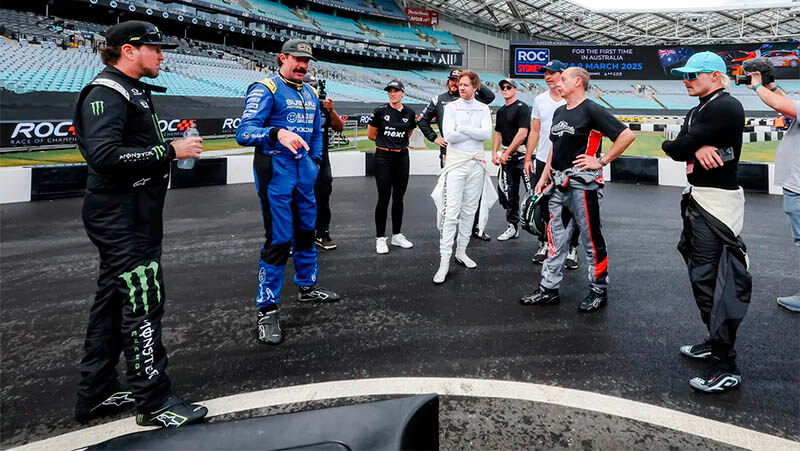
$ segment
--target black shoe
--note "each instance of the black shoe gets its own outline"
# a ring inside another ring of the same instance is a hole
[[[151,412],[137,413],[136,418],[136,423],[141,426],[158,426],[168,428],[176,428],[186,424],[197,422],[206,416],[208,412],[207,408],[199,404],[190,404],[185,402],[176,395],[171,394],[167,400],[158,408]]]
[[[264,343],[273,345],[281,343],[283,339],[282,331],[280,326],[278,310],[270,310],[268,311],[264,308],[258,310],[257,317],[257,323],[258,339]]]
[[[566,269],[575,270],[579,268],[579,265],[577,253],[577,248],[573,247],[570,247],[567,257],[565,265]]]
[[[313,286],[299,287],[298,300],[301,302],[323,302],[327,303],[339,301],[341,297],[331,290],[315,285]]]
[[[540,243],[540,246],[536,253],[532,259],[532,263],[537,264],[542,264],[546,260],[547,256],[547,250],[548,244],[543,242],[544,243]]]
[[[579,310],[582,312],[591,312],[599,309],[605,307],[608,301],[607,292],[606,288],[598,290],[591,288],[589,293],[579,305]]]
[[[706,371],[704,375],[692,378],[689,382],[690,386],[696,390],[708,393],[719,393],[739,388],[741,384],[741,375],[735,364],[726,362],[712,357],[712,366]]]
[[[315,243],[317,246],[322,248],[326,250],[333,250],[337,248],[337,244],[331,239],[328,232],[316,233]]]
[[[75,409],[75,417],[78,422],[82,424],[86,424],[93,419],[114,414],[128,408],[133,407],[134,403],[131,391],[118,387],[103,397],[101,402],[93,403],[84,403],[79,400]]]
[[[520,299],[520,303],[524,305],[547,304],[558,304],[560,300],[558,289],[547,289],[539,286],[536,292],[532,294],[524,296]]]
[[[696,345],[688,345],[680,347],[680,351],[683,355],[691,358],[702,359],[707,359],[711,358],[712,347],[710,342],[706,341]]]
[[[490,237],[484,232],[483,232],[476,228],[477,229],[474,229],[472,234],[472,238],[478,239],[484,241],[490,241]]]

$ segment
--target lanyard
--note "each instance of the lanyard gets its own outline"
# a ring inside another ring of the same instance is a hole
[[[699,114],[703,109],[704,108],[714,100],[724,91],[720,90],[710,99],[699,107],[696,111],[694,109],[690,114],[688,120],[687,130],[690,134],[692,125],[694,113],[696,112]]]

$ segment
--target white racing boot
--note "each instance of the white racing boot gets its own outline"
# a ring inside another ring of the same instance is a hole
[[[433,282],[436,284],[440,284],[444,283],[449,270],[450,260],[450,256],[442,256],[441,258],[439,267],[433,278]]]
[[[466,268],[471,269],[476,268],[477,266],[476,262],[471,259],[471,258],[467,256],[465,250],[457,250],[455,254],[455,261],[460,264],[464,265]]]

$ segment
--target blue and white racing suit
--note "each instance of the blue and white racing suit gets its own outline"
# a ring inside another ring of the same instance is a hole
[[[293,82],[275,74],[251,85],[248,89],[243,115],[236,133],[236,141],[242,146],[255,146],[253,167],[256,186],[260,200],[265,231],[265,242],[261,250],[258,272],[258,292],[256,303],[259,308],[279,303],[285,267],[292,244],[296,274],[294,278],[295,284],[302,287],[315,285],[318,273],[317,254],[314,242],[316,211],[314,188],[322,156],[322,138],[320,104],[316,93],[310,86]],[[294,132],[305,140],[311,150],[300,147],[296,154],[278,142],[277,135],[281,129]]]

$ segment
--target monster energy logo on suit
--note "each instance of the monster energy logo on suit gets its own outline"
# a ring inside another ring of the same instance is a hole
[[[99,116],[103,114],[104,110],[104,101],[94,101],[96,102],[91,102],[91,106],[93,115],[95,116]]]
[[[148,291],[150,287],[148,279],[152,276],[152,283],[156,290],[156,303],[161,301],[160,285],[157,279],[159,268],[158,262],[154,261],[147,266],[141,265],[131,271],[121,274],[119,277],[125,281],[129,290],[129,295],[132,306],[132,311],[136,313],[138,300],[144,310],[145,314],[149,313],[149,306]],[[134,282],[138,280],[139,289],[137,290]],[[151,276],[147,276],[150,269]]]

